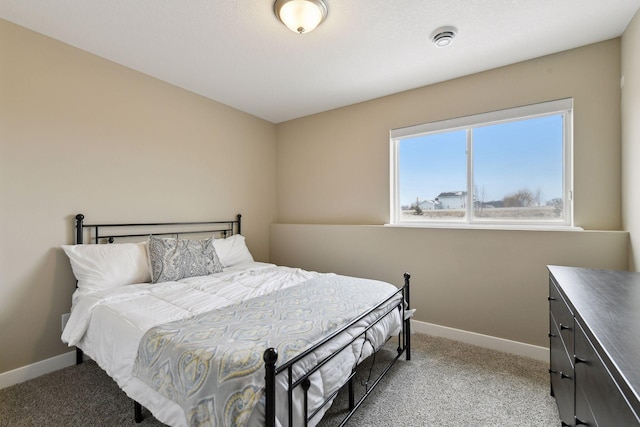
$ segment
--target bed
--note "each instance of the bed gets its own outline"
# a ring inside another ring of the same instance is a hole
[[[146,408],[160,421],[172,426],[211,425],[279,427],[317,425],[340,390],[347,386],[350,408],[340,425],[344,425],[402,354],[410,361],[409,274],[405,273],[401,288],[380,281],[305,270],[253,261],[241,231],[241,214],[232,220],[199,222],[161,223],[86,224],[81,213],[75,216],[75,245],[63,245],[78,283],[72,299],[71,314],[62,334],[62,340],[77,351],[77,364],[87,355],[107,372],[134,402],[135,422],[142,422],[142,407]],[[397,354],[356,400],[353,384],[357,366],[392,339],[397,339]]]

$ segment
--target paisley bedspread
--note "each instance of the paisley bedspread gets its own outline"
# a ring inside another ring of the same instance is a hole
[[[334,275],[323,275],[295,286],[189,318],[154,327],[146,332],[140,344],[132,373],[159,393],[183,406],[188,425],[244,426],[255,407],[264,406],[264,372],[263,351],[270,346],[278,350],[278,366],[299,354],[325,336],[379,303],[397,290],[394,286],[381,282]]]

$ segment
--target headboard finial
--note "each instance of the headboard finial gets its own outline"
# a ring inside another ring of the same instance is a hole
[[[76,220],[75,229],[76,227],[76,239],[75,243],[78,244],[82,244],[83,242],[83,225],[84,215],[82,214],[77,214],[75,218]]]

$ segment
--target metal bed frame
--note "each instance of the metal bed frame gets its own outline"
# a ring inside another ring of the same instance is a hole
[[[410,317],[407,312],[410,306],[410,275],[404,272],[404,286],[376,306],[356,318],[352,322],[337,330],[283,365],[277,366],[278,355],[275,348],[267,348],[263,355],[265,366],[265,427],[276,427],[276,379],[278,375],[287,375],[288,423],[289,427],[293,427],[293,392],[300,386],[304,393],[303,398],[304,426],[325,406],[332,401],[344,385],[348,385],[349,410],[339,425],[344,426],[399,358],[404,354],[407,361],[411,360]],[[356,372],[355,367],[341,388],[332,394],[310,415],[308,408],[308,391],[311,385],[310,376],[362,336],[367,341],[367,332],[394,310],[398,310],[402,320],[402,327],[398,337],[397,353],[385,367],[371,385],[367,385],[363,394],[356,403],[355,397],[354,382]],[[234,220],[193,222],[124,223],[114,224],[84,224],[84,214],[77,214],[75,218],[75,244],[85,244],[85,234],[89,233],[88,243],[112,243],[117,239],[144,237],[151,235],[170,235],[178,237],[182,235],[215,234],[225,237],[241,233],[241,217],[239,213]],[[293,381],[293,369],[295,365],[315,350],[326,344],[376,310],[384,306],[398,294],[402,295],[401,301],[388,309],[361,332],[347,343],[328,356],[299,378]],[[137,424],[143,421],[142,406],[134,399],[134,417]],[[76,365],[83,362],[83,351],[76,347]],[[125,232],[130,229],[137,230],[148,230],[152,232]],[[113,232],[100,231],[105,229]]]

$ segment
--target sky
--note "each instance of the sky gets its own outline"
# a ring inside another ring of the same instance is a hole
[[[542,204],[550,199],[562,197],[563,141],[563,118],[560,114],[473,128],[473,182],[477,191],[476,200],[490,201],[501,200],[507,195],[522,189],[528,189],[534,192],[540,191]],[[467,183],[467,162],[466,158],[467,130],[457,130],[401,139],[399,150],[399,177],[400,201],[402,205],[411,205],[417,198],[421,201],[435,199],[441,192],[466,191]]]

